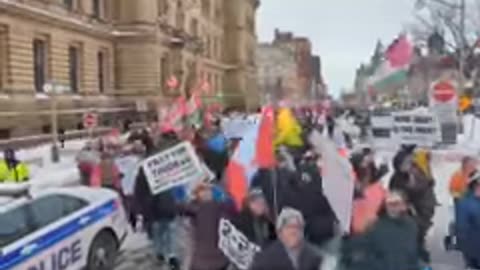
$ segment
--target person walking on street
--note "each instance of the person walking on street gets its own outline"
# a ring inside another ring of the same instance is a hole
[[[98,151],[94,147],[94,142],[88,141],[85,145],[79,152],[76,157],[77,166],[80,174],[81,185],[89,185],[91,176],[93,169],[100,161],[100,155]]]
[[[99,187],[108,188],[116,191],[122,194],[121,181],[121,177],[120,172],[114,161],[113,156],[109,153],[105,152],[101,154],[101,159],[99,163],[94,166],[90,178],[90,187]]]
[[[474,158],[467,156],[462,159],[461,166],[452,176],[450,180],[449,186],[449,190],[455,205],[467,193],[469,178],[472,173],[476,170],[476,161]]]
[[[432,221],[437,203],[434,191],[435,182],[432,175],[430,167],[430,156],[428,152],[423,150],[418,150],[414,152],[408,151],[402,154],[401,153],[394,158],[394,167],[396,171],[391,180],[390,185],[390,190],[397,190],[402,192],[406,195],[410,208],[412,214],[417,223],[419,232],[418,237],[421,258],[426,264],[430,264],[430,255],[426,248],[425,242],[427,233],[433,224]]]
[[[159,263],[164,264],[168,264],[171,269],[179,269],[179,264],[176,253],[177,249],[175,242],[176,236],[175,232],[176,204],[172,190],[163,191],[157,194],[152,194],[144,172],[143,168],[140,168],[135,181],[134,196],[136,202],[140,213],[143,217],[144,223],[147,233],[153,244],[153,248],[156,256]]]
[[[17,159],[15,151],[12,149],[6,149],[4,152],[4,159],[0,161],[0,183],[22,183],[28,181],[30,176],[29,171],[27,164]]]
[[[480,223],[480,173],[476,172],[470,177],[470,182],[468,186],[466,195],[458,202],[456,217],[456,229],[459,248],[463,255],[467,266],[470,269],[480,269]]]
[[[233,223],[237,229],[241,231],[252,243],[254,243],[260,247],[264,247],[271,243],[275,238],[275,229],[273,223],[271,222],[271,218],[265,197],[260,189],[252,189],[249,194],[246,200],[243,208],[236,218],[235,218]]]
[[[194,200],[186,205],[180,205],[178,208],[181,213],[192,218],[192,226],[194,230],[192,255],[190,269],[193,270],[223,270],[227,269],[229,262],[218,246],[218,235],[220,220],[223,218],[228,218],[232,215],[233,204],[231,207],[228,203],[214,200],[212,186],[206,183],[201,183],[194,189]]]
[[[318,253],[304,238],[304,231],[305,223],[302,214],[298,211],[292,208],[284,208],[278,217],[276,226],[277,234],[279,239],[261,252],[256,256],[250,269],[251,270],[317,270],[321,269],[322,259]]]
[[[353,264],[353,269],[386,270],[418,270],[423,269],[420,261],[417,237],[418,231],[416,223],[408,214],[408,205],[400,192],[392,191],[386,197],[384,207],[379,214],[379,218],[366,235],[366,242],[364,249],[367,253],[367,260],[365,268],[355,268],[355,264]]]

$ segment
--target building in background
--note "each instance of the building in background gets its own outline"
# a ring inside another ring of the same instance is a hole
[[[280,92],[282,97],[299,104],[311,102],[313,100],[322,98],[326,89],[321,72],[321,58],[312,54],[312,45],[308,38],[295,36],[292,32],[285,32],[275,29],[273,42],[269,43],[260,44],[258,48],[257,59],[260,71],[259,85],[264,88],[263,91],[271,92],[272,83],[270,79],[279,78],[274,86],[279,89],[276,98]]]
[[[321,60],[320,56],[314,55],[312,57],[312,71],[313,75],[311,91],[310,96],[312,100],[320,100],[326,98],[327,94],[326,84],[325,83],[322,74],[322,67]]]
[[[278,102],[285,98],[289,98],[288,95],[297,91],[298,87],[297,65],[294,53],[293,51],[287,48],[281,47],[268,43],[262,43],[257,46],[256,54],[256,58],[258,74],[258,85],[264,102]]]
[[[158,104],[168,104],[175,97],[181,95],[188,96],[193,88],[201,81],[209,81],[211,98],[223,95],[227,106],[255,107],[259,102],[256,85],[254,56],[256,43],[255,26],[255,14],[259,4],[258,0],[190,0],[33,0],[29,1],[13,0],[0,0],[0,139],[51,131],[50,108],[54,99],[49,94],[44,92],[44,84],[51,82],[65,90],[55,98],[58,103],[59,128],[68,130],[82,127],[82,114],[93,107],[102,113],[102,124],[109,125],[114,121],[134,115],[136,103],[142,102],[154,116]],[[165,82],[173,76],[179,81],[179,89],[168,89]]]
[[[296,102],[302,102],[308,99],[310,92],[312,88],[312,83],[314,76],[312,70],[312,63],[311,65],[312,54],[311,41],[307,38],[294,36],[293,32],[283,32],[277,29],[275,29],[273,44],[278,46],[291,49],[294,53],[297,64],[297,70],[298,88],[295,93],[292,93]]]

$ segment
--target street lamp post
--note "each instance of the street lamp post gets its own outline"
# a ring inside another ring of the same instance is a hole
[[[58,102],[57,95],[66,92],[69,88],[65,86],[55,82],[51,82],[45,84],[43,88],[44,92],[50,95],[51,101],[50,99],[51,111],[51,133],[52,137],[51,158],[52,162],[57,163],[61,160],[60,159],[58,144]]]

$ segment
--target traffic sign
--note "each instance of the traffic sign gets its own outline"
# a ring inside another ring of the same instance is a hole
[[[84,114],[83,119],[83,126],[88,129],[92,129],[98,126],[98,117],[97,113],[93,112],[88,112]]]
[[[433,98],[438,102],[445,103],[451,101],[456,95],[456,88],[454,84],[450,81],[441,81],[434,84],[433,89]]]

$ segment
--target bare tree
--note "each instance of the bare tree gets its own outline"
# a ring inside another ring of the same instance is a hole
[[[409,29],[417,40],[425,42],[432,33],[437,32],[444,36],[447,47],[453,51],[466,50],[466,55],[468,55],[468,51],[473,49],[480,35],[480,1],[476,0],[417,0],[416,7],[415,22],[409,25]]]

